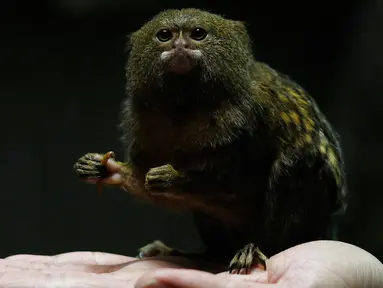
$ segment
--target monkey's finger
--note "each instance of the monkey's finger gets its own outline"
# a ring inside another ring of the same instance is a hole
[[[73,166],[73,169],[74,171],[79,170],[95,170],[93,171],[101,170],[103,166],[99,163],[86,160],[82,159],[78,160]]]
[[[165,174],[169,174],[169,170],[167,166],[162,166],[160,167],[151,168],[149,172],[149,173],[155,175]]]
[[[74,164],[77,165],[86,166],[99,167],[103,166],[100,161],[93,160],[82,158],[81,158]]]
[[[102,173],[99,172],[101,171],[93,170],[88,170],[80,169],[76,169],[75,172],[80,179],[97,179],[102,178]]]
[[[91,171],[96,171],[100,168],[101,168],[101,166],[99,167],[95,166],[97,165],[93,165],[86,163],[88,164],[83,164],[77,163],[74,165],[74,169],[76,170]]]
[[[242,251],[240,258],[239,256],[239,261],[237,263],[237,274],[240,274],[244,272],[246,274],[248,273],[247,268],[248,268],[246,264],[247,264],[247,259],[248,255],[247,250],[243,250],[245,251]],[[243,270],[245,271],[242,271]]]
[[[261,261],[266,262],[268,259],[268,257],[264,254],[263,253],[259,248],[260,247],[256,247],[254,253],[256,253]]]
[[[237,269],[237,264],[239,260],[239,255],[237,252],[234,257],[231,261],[229,265],[229,272],[230,274],[235,270]]]
[[[95,153],[88,153],[86,154],[82,157],[79,159],[83,159],[97,162],[101,163],[99,162],[103,159],[104,155],[105,154]]]
[[[106,178],[110,174],[106,167],[99,164],[86,163],[82,163],[78,162],[74,164],[73,169],[74,171],[80,179],[95,178]]]
[[[253,253],[250,253],[246,255],[246,257],[244,265],[246,270],[245,272],[247,275],[250,271],[252,267],[254,255]]]

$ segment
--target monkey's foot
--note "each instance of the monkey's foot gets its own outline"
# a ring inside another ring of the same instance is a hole
[[[242,249],[238,251],[230,263],[229,268],[229,273],[234,274],[233,270],[238,272],[235,274],[240,274],[244,268],[244,274],[249,274],[254,263],[259,266],[263,266],[266,270],[266,266],[265,262],[268,258],[251,242]]]
[[[158,240],[157,240],[139,249],[139,253],[138,258],[142,259],[144,258],[160,256],[172,256],[174,249],[171,248],[165,245],[165,244]]]
[[[154,190],[160,190],[167,189],[173,186],[175,180],[180,177],[180,176],[179,172],[174,169],[171,164],[167,164],[162,166],[152,168],[147,172],[145,182],[145,186],[147,189]]]

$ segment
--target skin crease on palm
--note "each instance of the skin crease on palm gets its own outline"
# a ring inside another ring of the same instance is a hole
[[[0,287],[117,287],[180,287],[189,288],[204,287],[208,288],[229,287],[251,288],[264,287],[293,287],[297,288],[310,287],[383,287],[383,265],[374,256],[355,246],[341,242],[331,241],[316,241],[300,245],[287,250],[270,258],[267,262],[268,271],[255,270],[249,275],[231,275],[226,272],[214,274],[200,270],[201,266],[188,260],[179,258],[162,258],[138,260],[134,258],[112,254],[93,252],[78,252],[62,254],[54,256],[17,255],[6,258],[0,261]]]

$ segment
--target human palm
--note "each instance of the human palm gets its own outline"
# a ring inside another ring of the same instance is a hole
[[[0,287],[126,287],[182,287],[187,288],[202,287],[211,288],[232,287],[247,288],[268,287],[292,287],[296,288],[311,287],[383,287],[383,265],[374,256],[355,246],[340,242],[332,241],[315,241],[294,247],[272,257],[267,262],[267,271],[254,270],[250,275],[235,275],[224,272],[217,274],[201,271],[198,263],[180,258],[158,258],[139,260],[129,257],[111,254],[94,252],[78,252],[62,254],[54,256],[18,255],[9,257],[0,261]]]

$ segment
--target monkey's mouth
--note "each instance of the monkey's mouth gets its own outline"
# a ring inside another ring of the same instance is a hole
[[[199,50],[174,49],[170,51],[166,51],[162,53],[161,58],[164,62],[166,70],[170,72],[180,74],[184,74],[189,72],[196,66],[198,57],[198,53],[195,52]]]

